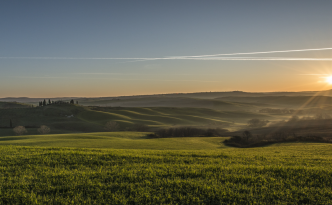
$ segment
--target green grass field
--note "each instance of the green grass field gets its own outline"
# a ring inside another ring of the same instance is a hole
[[[190,150],[148,150],[146,146],[139,145],[140,149],[96,149],[12,146],[1,143],[0,150],[0,204],[7,204],[332,204],[332,145],[315,143],[298,143],[278,144],[271,146],[258,148],[242,149],[204,145],[204,149],[196,150],[196,144],[185,144]],[[142,136],[137,135],[133,136],[119,134],[118,140],[122,141],[126,139],[139,140]],[[30,141],[35,141],[37,146],[40,139],[35,139],[31,136],[29,144],[29,139],[19,139],[19,144],[32,145]],[[171,145],[159,140],[155,145],[165,143],[167,148],[171,149]],[[80,139],[76,135],[76,141],[85,140],[90,136],[85,135]],[[211,139],[210,144],[218,144],[221,140]],[[180,140],[173,144],[173,149],[179,149],[178,144]],[[63,142],[63,146],[67,145],[64,139],[60,140],[60,134],[57,139]],[[95,134],[94,140],[99,140]],[[204,142],[205,139],[195,139]]]
[[[164,150],[200,150],[204,149],[206,150],[224,148],[226,147],[221,142],[226,138],[222,137],[198,137],[176,138],[170,138],[150,139],[146,137],[148,133],[136,132],[106,132],[102,133],[94,133],[62,134],[40,135],[30,135],[14,136],[0,137],[0,145],[36,146],[51,147],[69,147],[84,148],[129,149],[141,149]]]
[[[87,107],[75,105],[51,105],[33,108],[18,104],[0,104],[0,198],[0,204],[332,204],[332,144],[312,143],[285,143],[246,149],[227,147],[222,142],[229,137],[148,138],[148,132],[104,132],[104,124],[109,121],[115,121],[120,124],[122,130],[139,123],[148,125],[151,129],[174,126],[197,126],[230,128],[235,130],[245,126],[247,120],[254,118],[273,120],[287,119],[290,115],[259,114],[256,102],[222,102],[211,98],[190,100],[165,98],[143,99],[127,99],[119,102],[114,100],[114,104],[123,103],[128,106],[135,102],[138,107]],[[10,119],[14,125],[35,126],[35,128],[28,128],[28,135],[14,136],[13,130],[8,128]],[[36,126],[45,125],[51,127],[51,134],[45,135],[38,134]],[[146,107],[150,101],[159,105],[168,105],[174,103],[183,103],[177,107]],[[330,133],[330,126],[324,130],[326,134]],[[298,103],[295,99],[294,104]]]

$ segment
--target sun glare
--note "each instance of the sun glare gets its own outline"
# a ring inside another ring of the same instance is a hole
[[[332,76],[328,76],[327,78],[326,76],[326,82],[330,84],[332,84]]]

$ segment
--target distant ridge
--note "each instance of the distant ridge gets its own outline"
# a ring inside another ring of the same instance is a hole
[[[127,99],[144,98],[149,97],[147,98],[160,97],[177,97],[192,98],[213,99],[223,97],[251,97],[274,96],[317,96],[332,96],[332,88],[331,90],[317,91],[305,91],[295,92],[291,91],[291,92],[286,91],[268,92],[254,92],[234,91],[212,92],[205,92],[183,93],[172,93],[162,94],[140,95],[125,96],[103,97],[66,97],[44,98],[40,98],[18,97],[10,97],[0,98],[0,101],[11,102],[16,102],[33,103],[41,101],[45,99],[58,100],[67,100],[74,99],[79,101],[81,100],[85,101],[94,100],[102,100],[123,99]]]

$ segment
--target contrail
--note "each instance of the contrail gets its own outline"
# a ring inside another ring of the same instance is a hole
[[[95,58],[91,57],[87,58],[67,57],[0,57],[0,59],[21,59],[42,60],[135,60],[130,62],[146,61],[153,60],[226,60],[257,61],[262,61],[266,60],[273,61],[331,61],[332,58],[296,58],[274,57],[221,57],[223,56],[246,55],[262,54],[281,53],[298,52],[313,51],[317,51],[332,50],[332,48],[318,48],[314,49],[309,49],[293,50],[273,51],[255,52],[239,53],[217,54],[210,55],[188,56],[174,56],[154,58],[139,58],[135,57],[131,58],[112,58],[114,57],[106,58]]]
[[[198,58],[190,57],[181,57],[183,58],[177,57],[169,57],[151,58],[135,58],[137,57],[131,58],[92,58],[94,57],[86,58],[68,57],[0,57],[0,59],[28,59],[47,60],[163,60],[176,59],[174,60],[181,59],[192,59],[192,58],[196,59]],[[230,58],[243,58],[241,57],[227,57]],[[253,58],[255,58],[254,56]]]
[[[178,57],[190,57],[194,58],[207,57],[219,56],[234,55],[245,55],[262,54],[279,53],[299,52],[312,51],[319,51],[328,50],[332,50],[332,48],[317,48],[315,49],[304,49],[292,50],[274,51],[255,52],[237,53],[219,54],[208,55],[190,56],[177,56]],[[173,56],[173,57],[177,57],[175,56]]]
[[[332,61],[332,58],[220,58],[215,57],[211,58],[188,58],[191,60],[212,60],[229,61]]]
[[[53,57],[0,57],[0,59],[31,59],[54,60],[106,60],[129,60],[136,59],[138,60],[134,62],[140,61],[155,60],[220,60],[227,61],[225,60],[232,61],[331,61],[332,59],[332,58],[295,58],[273,57],[202,57],[198,58],[188,57],[178,58],[180,57],[172,58],[79,58]]]

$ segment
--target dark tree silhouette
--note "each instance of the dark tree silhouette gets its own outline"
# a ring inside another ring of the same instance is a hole
[[[43,105],[44,106],[46,106],[46,100],[44,98]]]
[[[252,137],[252,135],[249,131],[245,131],[243,132],[243,136],[247,141],[248,143],[249,139],[250,138]]]

